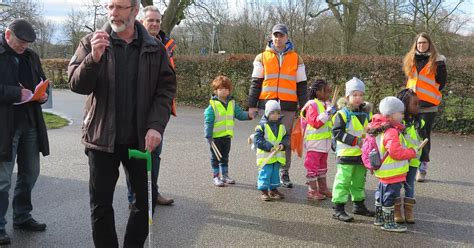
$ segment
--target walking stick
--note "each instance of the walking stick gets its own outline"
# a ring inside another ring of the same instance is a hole
[[[331,101],[331,106],[335,106],[333,105],[335,104],[337,100],[337,96],[338,96],[340,91],[340,87],[338,86],[336,86],[333,96],[332,100]]]
[[[280,151],[280,149],[278,148],[276,149],[270,153],[268,157],[264,160],[262,164],[263,166],[267,164],[267,163],[271,158],[275,156],[276,153]]]
[[[215,144],[213,140],[211,143],[211,145],[212,149],[217,158],[219,162],[222,160],[222,156],[219,150]]]
[[[428,138],[426,138],[419,146],[417,149],[417,151],[418,151],[422,150],[424,146],[428,143]]]
[[[151,174],[152,162],[151,155],[150,151],[142,152],[138,150],[129,149],[129,159],[134,158],[139,159],[146,160],[147,164],[146,165],[147,174],[148,188],[148,218],[149,234],[148,232],[149,246],[151,248],[152,246],[152,227],[153,223],[152,214],[152,193]]]

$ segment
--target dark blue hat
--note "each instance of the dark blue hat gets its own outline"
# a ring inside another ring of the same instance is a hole
[[[27,21],[24,19],[17,19],[15,20],[9,24],[8,29],[12,31],[15,35],[18,38],[26,42],[31,43],[35,41],[36,39],[36,34],[34,30],[32,25]]]

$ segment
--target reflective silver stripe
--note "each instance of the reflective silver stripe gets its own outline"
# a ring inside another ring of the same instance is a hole
[[[218,114],[217,114],[215,118],[215,122],[219,122],[229,120],[233,120],[233,116],[231,115],[226,115],[222,116]]]
[[[296,95],[296,90],[292,90],[285,88],[280,87],[276,87],[270,86],[272,87],[264,87],[262,88],[262,92],[277,92],[289,94],[294,95]]]
[[[226,130],[232,131],[233,125],[223,125],[219,127],[214,127],[213,130],[214,134],[215,133],[223,131],[228,131]]]
[[[384,163],[378,170],[380,171],[384,171],[396,169],[401,168],[407,165],[408,164],[407,161],[399,161],[392,163],[388,164]]]
[[[421,92],[434,98],[438,100],[439,101],[441,101],[441,97],[434,94],[434,93],[419,87],[417,87],[417,91]]]
[[[437,89],[439,89],[439,87],[436,83],[436,81],[431,79],[427,77],[422,75],[418,75],[418,79],[420,79],[428,83]]]
[[[279,78],[288,80],[292,81],[296,81],[296,76],[289,75],[285,74],[280,74],[282,73],[279,74],[276,73],[272,74],[266,74],[264,77],[265,80],[271,79],[275,79]]]
[[[325,133],[329,131],[330,130],[322,128],[316,129],[310,128],[312,129],[307,129],[306,134],[308,135],[312,134],[316,134]]]
[[[437,106],[431,106],[433,107],[424,108],[420,108],[419,113],[425,113],[438,112],[439,107]]]

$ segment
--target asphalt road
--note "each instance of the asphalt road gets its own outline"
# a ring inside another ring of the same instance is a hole
[[[154,219],[154,247],[317,247],[321,246],[338,247],[342,246],[371,247],[474,247],[474,138],[437,134],[433,138],[432,161],[428,176],[429,182],[416,184],[416,224],[408,227],[409,232],[402,234],[387,233],[372,225],[372,219],[357,216],[354,222],[347,224],[331,219],[332,210],[330,201],[310,202],[306,200],[305,172],[302,158],[293,157],[291,176],[296,185],[294,189],[282,189],[288,198],[278,202],[262,202],[255,187],[256,173],[255,156],[246,143],[246,139],[256,125],[255,121],[237,122],[230,158],[230,175],[237,180],[237,185],[221,188],[212,186],[208,147],[203,138],[203,110],[190,107],[178,107],[178,118],[172,118],[165,133],[161,172],[159,180],[162,195],[176,199],[173,207],[158,207]],[[53,94],[54,100],[54,112],[63,114],[73,121],[72,125],[62,129],[49,131],[51,155],[41,159],[42,170],[33,194],[33,217],[48,224],[47,232],[35,233],[13,230],[11,220],[11,206],[7,215],[7,231],[12,239],[12,247],[92,247],[88,187],[88,164],[80,138],[80,129],[84,97],[67,91],[55,90]],[[117,233],[122,241],[128,213],[124,175],[122,170],[117,186],[114,203]],[[373,209],[376,178],[368,175],[366,203]],[[328,181],[332,184],[335,172],[334,158],[330,156]]]

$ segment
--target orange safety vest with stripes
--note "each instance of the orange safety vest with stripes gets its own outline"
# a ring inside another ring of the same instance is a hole
[[[435,75],[435,71],[428,72],[429,64],[428,62],[418,74],[416,66],[413,67],[411,75],[407,81],[406,88],[410,88],[415,92],[419,99],[433,104],[437,106],[441,103],[442,95],[439,89],[440,84],[436,82]]]
[[[262,84],[262,89],[259,98],[261,100],[279,99],[284,101],[297,102],[297,84],[296,80],[298,65],[298,58],[297,52],[291,51],[286,54],[281,56],[271,51],[264,51],[262,54],[262,61],[264,69],[264,80]]]
[[[167,51],[170,62],[173,68],[174,69],[175,69],[175,65],[173,56],[173,52],[176,48],[176,44],[174,40],[170,38],[166,44],[165,47]]]

